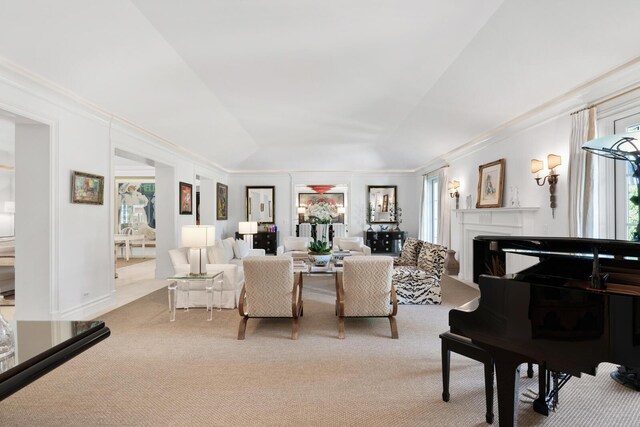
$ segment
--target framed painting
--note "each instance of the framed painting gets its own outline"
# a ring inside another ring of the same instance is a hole
[[[115,177],[115,183],[114,187],[115,193],[116,227],[115,233],[118,234],[124,229],[130,227],[136,230],[147,227],[155,229],[155,177]]]
[[[187,183],[179,182],[179,214],[184,215],[191,215],[193,212],[193,192],[192,185]]]
[[[344,193],[326,193],[322,194],[314,193],[299,193],[298,198],[298,207],[305,209],[303,216],[303,222],[329,221],[336,223],[344,223],[344,214],[338,213],[338,207],[344,207]]]
[[[97,175],[76,171],[72,171],[71,202],[73,203],[84,204],[103,205],[104,201],[104,176]]]
[[[502,207],[503,197],[503,191],[505,159],[501,159],[493,162],[484,164],[479,166],[478,194],[476,208],[497,208]]]
[[[217,183],[216,188],[217,197],[216,198],[216,209],[217,213],[216,218],[218,220],[228,220],[228,186],[224,184]]]

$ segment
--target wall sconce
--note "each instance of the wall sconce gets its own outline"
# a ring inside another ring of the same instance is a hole
[[[549,154],[547,157],[547,167],[550,173],[542,178],[536,175],[535,179],[538,186],[543,186],[548,181],[550,194],[550,206],[552,210],[552,217],[555,217],[556,200],[555,191],[555,187],[558,182],[559,175],[556,173],[555,168],[561,164],[561,156],[553,154]],[[537,174],[544,168],[543,161],[535,159],[531,159],[531,173]]]
[[[456,180],[454,180],[448,182],[447,187],[448,190],[451,198],[456,198],[456,209],[459,209],[459,197],[460,195],[458,189],[460,186],[460,182]]]

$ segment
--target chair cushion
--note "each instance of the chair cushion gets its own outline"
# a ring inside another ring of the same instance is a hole
[[[227,260],[226,264],[227,263],[232,259],[234,258],[234,252],[233,248],[235,239],[232,237],[225,239],[222,242],[223,245],[225,250],[225,255]]]
[[[413,237],[409,237],[405,242],[402,248],[402,252],[397,265],[413,266],[417,266],[418,257],[421,250],[424,242]]]
[[[296,251],[302,251],[307,252],[308,242],[307,240],[299,239],[286,239],[284,243],[285,248],[285,252]]]
[[[446,247],[440,245],[427,243],[425,242],[418,257],[417,266],[420,269],[437,274],[437,278],[439,281],[444,265],[444,261],[446,254]]]
[[[362,244],[359,240],[353,240],[355,241],[350,240],[340,239],[339,243],[339,247],[341,250],[356,251],[360,251]]]
[[[392,258],[384,256],[379,257],[345,257],[343,273],[344,305],[344,312],[346,316],[388,316],[392,310],[390,301],[393,265]]]
[[[439,277],[433,269],[431,272],[410,266],[395,266],[392,280],[395,287],[399,304],[441,304],[441,290]]]
[[[188,255],[188,248],[180,248],[178,249],[173,249],[169,251],[170,258],[173,266],[189,264]]]
[[[212,246],[207,247],[207,252],[209,263],[214,264],[226,264],[228,263],[225,249],[223,243],[218,241]]]
[[[249,243],[243,240],[238,240],[236,239],[233,246],[235,258],[240,259],[242,259],[249,255],[250,251]]]

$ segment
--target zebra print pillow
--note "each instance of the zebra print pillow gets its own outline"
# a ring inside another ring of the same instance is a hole
[[[424,242],[413,237],[409,237],[404,243],[399,261],[396,265],[412,266],[416,266],[418,261],[418,256],[422,248]]]

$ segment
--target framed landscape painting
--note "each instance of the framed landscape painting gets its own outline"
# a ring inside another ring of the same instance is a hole
[[[476,208],[497,208],[502,207],[505,159],[501,159],[496,161],[479,166],[478,196]]]
[[[184,182],[179,182],[179,204],[180,208],[179,210],[179,214],[191,215],[193,212],[193,196],[192,185]]]
[[[217,192],[216,203],[216,209],[217,213],[216,218],[218,220],[228,220],[228,186],[224,184],[217,183],[216,194]]]
[[[104,176],[96,175],[77,171],[73,171],[72,176],[72,203],[85,204],[103,205],[104,195]]]

